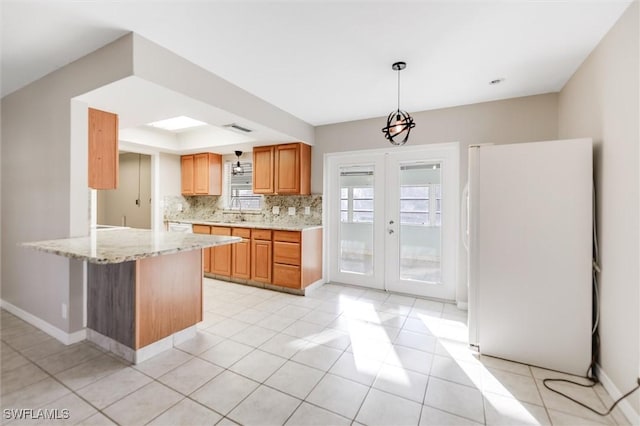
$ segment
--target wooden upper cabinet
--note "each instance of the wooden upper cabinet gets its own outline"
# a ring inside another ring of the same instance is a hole
[[[262,147],[253,147],[253,193],[258,194],[273,194],[275,190],[274,183],[274,146],[266,146]]]
[[[285,194],[310,195],[311,159],[311,147],[303,143],[293,143],[254,148],[253,181],[253,193],[268,194]]]
[[[206,153],[186,155],[181,157],[181,186],[183,195],[221,195],[222,189],[222,158],[220,154]]]
[[[181,156],[181,193],[185,195],[190,195],[194,194],[194,156],[192,155]]]
[[[88,108],[88,184],[90,188],[97,189],[116,189],[118,186],[119,169],[118,164],[119,159],[118,146],[118,116],[115,114],[91,108]]]

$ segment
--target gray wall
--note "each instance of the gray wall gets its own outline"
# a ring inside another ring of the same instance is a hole
[[[2,98],[2,256],[2,299],[66,332],[77,331],[82,325],[82,297],[78,298],[75,293],[82,290],[82,281],[78,282],[78,265],[65,258],[24,249],[17,245],[21,242],[67,237],[81,228],[88,233],[89,215],[89,194],[86,175],[86,157],[78,164],[73,162],[80,151],[74,150],[77,135],[70,127],[72,113],[82,115],[82,107],[79,112],[70,100],[75,96],[131,74],[133,62],[123,59],[131,56],[131,45],[121,39],[13,93]],[[61,303],[69,304],[70,317],[64,320],[61,315]],[[86,121],[86,104],[83,114]],[[86,146],[86,123],[84,138]]]
[[[98,209],[97,222],[99,224],[119,226],[123,225],[123,216],[126,226],[147,229],[151,229],[151,157],[147,155],[134,153],[119,153],[119,187],[114,190],[99,190],[97,204]],[[135,204],[140,191],[140,204]]]
[[[460,142],[460,181],[462,187],[467,180],[468,154],[467,149],[470,144],[487,143],[514,143],[557,139],[558,126],[557,94],[540,95],[427,111],[412,113],[417,126],[412,130],[408,144],[415,145],[454,142]],[[392,147],[382,135],[381,129],[387,121],[385,117],[355,121],[316,127],[315,144],[312,149],[312,192],[322,192],[323,178],[323,158],[326,153],[386,148]],[[459,263],[457,290],[457,300],[463,302],[467,301],[466,252],[460,240],[458,249]]]
[[[635,1],[559,93],[559,137],[564,138],[592,136],[595,144],[594,165],[597,199],[597,222],[599,237],[601,274],[600,278],[601,314],[600,329],[601,341],[600,364],[604,372],[621,392],[625,392],[636,384],[636,377],[640,377],[640,315],[639,269],[640,247],[639,219],[640,215],[639,154],[640,137],[639,76],[639,3]],[[636,412],[640,412],[640,394],[628,398]]]

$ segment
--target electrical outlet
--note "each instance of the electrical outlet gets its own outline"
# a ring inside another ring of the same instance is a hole
[[[278,206],[273,206],[272,211],[273,214],[275,215],[279,215],[280,213],[280,207]]]
[[[63,303],[62,302],[61,309],[62,318],[65,319],[67,318],[68,314],[67,304]]]
[[[296,208],[294,207],[289,207],[288,210],[288,215],[292,216],[296,214]]]
[[[311,214],[311,210],[310,206],[305,206],[304,209],[304,213],[305,215],[309,215]]]
[[[177,203],[177,210],[178,212],[182,212],[183,210],[183,206],[180,202],[178,205]]]

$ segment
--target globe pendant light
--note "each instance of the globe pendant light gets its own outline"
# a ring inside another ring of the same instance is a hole
[[[416,127],[413,119],[407,112],[400,110],[400,71],[406,68],[406,62],[397,62],[392,65],[392,69],[398,72],[398,105],[397,110],[390,113],[387,119],[387,125],[381,130],[392,145],[403,145],[407,142],[411,128]]]
[[[238,160],[236,164],[236,165],[233,166],[232,171],[232,175],[243,175],[244,171],[240,163],[240,156],[244,153],[241,151],[235,151],[235,155],[236,155]]]

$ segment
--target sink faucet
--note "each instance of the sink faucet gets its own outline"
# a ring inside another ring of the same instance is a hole
[[[239,221],[244,222],[245,219],[242,213],[242,204],[240,198],[236,196],[232,196],[234,197],[231,197],[230,208],[232,208],[233,210],[234,204],[238,206],[237,207],[239,211]]]

